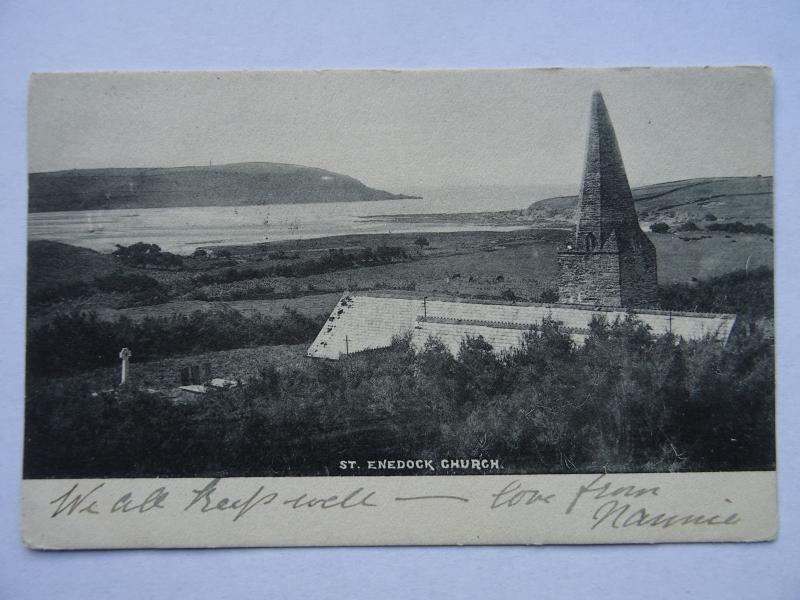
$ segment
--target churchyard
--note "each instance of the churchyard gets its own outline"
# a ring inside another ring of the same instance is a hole
[[[560,230],[519,230],[506,232],[395,234],[330,238],[215,248],[213,256],[183,257],[180,268],[160,269],[128,265],[113,256],[62,244],[31,242],[28,332],[43,331],[55,320],[70,314],[95,315],[98,321],[113,323],[122,318],[136,323],[185,317],[197,311],[281,320],[289,308],[321,326],[344,291],[396,290],[499,301],[539,301],[557,286],[556,244],[566,233]],[[691,285],[732,271],[772,266],[773,239],[767,235],[706,232],[698,233],[647,234],[657,247],[660,285],[679,283]],[[403,253],[383,263],[331,265],[330,270],[299,276],[258,276],[225,282],[226,273],[234,270],[247,277],[248,271],[296,264],[317,262],[334,252],[355,253],[382,246],[401,249]],[[235,346],[213,351],[213,341],[197,345],[205,360],[211,360],[220,376],[245,379],[258,371],[226,356]],[[268,345],[257,346],[259,360],[269,360],[279,365],[303,358],[302,345],[272,338]],[[101,388],[114,379],[105,369],[120,369],[117,355],[101,360],[102,369],[68,371],[64,376],[79,376]],[[164,359],[186,356],[177,348],[151,364],[142,364],[143,348],[133,348],[132,373],[148,381]],[[97,282],[116,274],[131,289],[108,289]],[[158,386],[168,385],[169,376],[158,375]],[[199,284],[194,282],[200,277],[221,282]],[[66,352],[79,340],[65,340]],[[414,244],[422,236],[429,245]],[[28,385],[37,385],[35,375]]]

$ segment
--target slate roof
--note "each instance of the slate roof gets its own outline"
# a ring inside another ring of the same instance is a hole
[[[343,354],[388,347],[393,337],[411,332],[413,345],[419,348],[432,336],[439,338],[456,354],[463,337],[480,335],[499,352],[519,344],[523,333],[533,325],[548,317],[563,323],[577,343],[584,342],[593,314],[604,314],[609,321],[625,317],[629,312],[623,309],[572,305],[522,303],[516,304],[500,304],[452,299],[429,299],[424,302],[422,297],[398,294],[390,296],[378,293],[360,294],[344,294],[307,352],[309,357],[337,359]],[[632,312],[656,334],[671,332],[686,339],[695,339],[710,335],[726,342],[735,322],[735,315],[727,314],[685,313],[639,309]]]

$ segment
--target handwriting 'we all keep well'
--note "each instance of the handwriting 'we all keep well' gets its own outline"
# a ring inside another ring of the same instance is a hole
[[[232,521],[236,522],[264,507],[292,510],[377,510],[392,503],[449,502],[456,504],[477,504],[489,511],[518,511],[549,507],[577,518],[588,517],[591,530],[603,526],[614,529],[636,527],[669,528],[691,526],[732,526],[742,521],[737,512],[718,511],[713,514],[659,512],[648,508],[648,501],[665,496],[661,486],[641,487],[637,485],[617,485],[606,475],[599,475],[578,486],[573,492],[558,495],[539,489],[525,488],[519,480],[511,480],[501,488],[483,497],[468,497],[453,495],[432,495],[380,497],[376,491],[359,486],[342,495],[318,495],[306,493],[288,495],[266,490],[263,485],[253,489],[252,493],[233,496],[220,492],[221,480],[216,478],[182,498],[170,492],[167,486],[157,487],[148,494],[137,497],[131,492],[115,495],[104,495],[105,482],[89,488],[78,482],[48,504],[54,508],[50,518],[65,518],[106,514],[148,514],[177,506],[183,513],[230,515]],[[732,500],[725,498],[724,502],[732,506]]]

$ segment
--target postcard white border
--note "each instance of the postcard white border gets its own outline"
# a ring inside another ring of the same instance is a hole
[[[776,472],[740,472],[647,474],[567,475],[424,476],[263,478],[214,478],[23,480],[23,539],[30,548],[47,549],[286,546],[553,544],[757,541],[773,539],[777,534]],[[94,489],[81,503],[69,504],[69,500]],[[210,494],[197,494],[213,484]],[[65,503],[63,494],[74,490]]]

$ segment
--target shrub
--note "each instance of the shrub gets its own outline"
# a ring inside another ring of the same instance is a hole
[[[124,246],[117,243],[117,249],[112,254],[127,265],[137,267],[157,267],[169,269],[174,268],[180,268],[183,262],[181,257],[172,253],[162,251],[160,247],[156,244],[149,244],[142,242],[138,242],[129,246]]]
[[[692,232],[701,230],[693,221],[688,221],[677,227],[677,231],[684,232]]]
[[[345,252],[341,249],[333,251],[320,258],[306,260],[291,264],[280,264],[257,268],[253,267],[230,268],[212,273],[204,273],[193,277],[194,284],[205,285],[272,277],[302,277],[368,265],[388,263],[408,258],[406,251],[400,247],[379,246],[374,250],[370,248],[365,248],[357,252]]]
[[[501,458],[506,473],[530,473],[760,470],[774,468],[774,354],[771,342],[759,335],[733,336],[726,346],[710,340],[681,341],[668,334],[657,336],[634,318],[612,321],[594,319],[583,345],[576,346],[562,323],[547,319],[524,334],[523,346],[498,356],[482,337],[464,339],[455,357],[441,341],[432,338],[416,353],[406,337],[397,337],[390,348],[351,355],[339,361],[302,361],[277,369],[268,365],[244,387],[208,394],[202,402],[183,404],[134,389],[92,395],[83,380],[50,385],[42,381],[29,383],[25,422],[27,447],[24,468],[25,477],[257,476],[330,474],[341,456],[360,461],[380,456]],[[113,345],[114,361],[120,346]]]
[[[734,313],[745,316],[756,317],[772,316],[774,308],[773,271],[767,267],[762,266],[751,270],[737,270],[721,276],[691,284],[677,283],[659,286],[658,290],[660,307],[665,310]]]
[[[132,274],[126,274],[119,271],[116,271],[106,276],[100,276],[95,278],[95,284],[100,291],[111,292],[130,292],[134,293],[154,289],[160,286],[159,282],[153,278],[146,275],[134,273]]]
[[[47,287],[34,289],[29,287],[27,297],[28,305],[44,305],[91,295],[94,291],[91,285],[82,281],[70,281]]]
[[[559,300],[559,295],[557,290],[551,289],[545,289],[540,295],[539,301],[543,303],[557,303]]]
[[[118,271],[108,275],[95,278],[95,285],[101,291],[131,294],[135,303],[147,305],[161,303],[168,300],[167,291],[153,278],[146,275],[134,273],[127,274]]]
[[[667,223],[661,222],[651,224],[650,228],[651,232],[660,234],[669,232],[670,227]]]
[[[237,287],[229,290],[224,290],[218,295],[214,299],[227,301],[236,300],[261,299],[273,297],[276,288],[266,285],[259,284],[257,285],[250,285],[241,288]]]
[[[715,223],[707,225],[706,229],[710,231],[723,231],[728,233],[745,234],[752,234],[773,235],[773,229],[762,223],[758,223],[754,225],[744,224],[738,221],[733,223]]]
[[[707,221],[717,221],[717,217],[712,213],[708,213],[704,216],[704,220]]]
[[[418,246],[420,250],[425,247],[429,246],[429,241],[426,237],[422,236],[420,236],[415,239],[414,244]]]
[[[512,302],[517,302],[518,298],[514,292],[514,291],[510,289],[506,289],[501,293],[500,298],[504,300]]]

